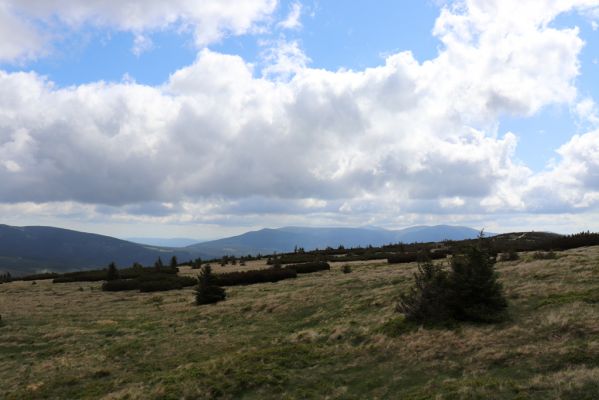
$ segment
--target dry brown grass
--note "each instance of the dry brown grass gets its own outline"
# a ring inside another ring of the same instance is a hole
[[[520,261],[496,264],[510,303],[511,320],[498,325],[462,325],[452,329],[418,329],[392,333],[388,328],[398,317],[394,310],[397,295],[410,285],[416,264],[390,265],[383,262],[353,262],[351,274],[341,273],[342,263],[334,263],[331,270],[277,283],[227,288],[228,300],[215,305],[196,307],[191,289],[154,294],[131,292],[100,292],[99,283],[53,284],[49,281],[22,282],[0,285],[0,398],[15,399],[44,398],[104,398],[108,399],[187,398],[401,398],[428,399],[512,398],[565,399],[586,398],[599,392],[599,247],[560,252],[558,260],[533,260],[531,255],[523,253]],[[214,266],[217,272],[244,268]],[[244,269],[266,266],[252,261]],[[182,274],[197,274],[196,270],[182,268]]]

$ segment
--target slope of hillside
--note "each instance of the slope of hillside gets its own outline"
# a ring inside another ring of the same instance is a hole
[[[135,261],[149,265],[161,256],[165,261],[173,255],[190,258],[190,253],[186,251],[161,248],[141,245],[106,236],[50,227],[16,227],[5,225],[0,225],[0,269],[10,272],[14,275],[30,274],[43,270],[50,270],[59,272],[77,269],[84,269],[98,267],[104,267],[114,260],[119,265],[130,265]]]
[[[397,330],[396,297],[412,285],[416,264],[389,265],[377,262],[353,262],[351,274],[342,273],[340,264],[334,264],[331,270],[276,283],[227,288],[227,300],[215,305],[195,307],[193,289],[153,294],[131,292],[109,293],[99,291],[99,283],[16,282],[0,285],[0,354],[0,397],[8,400],[53,398],[208,399],[495,399],[569,400],[596,399],[599,392],[599,246],[559,252],[554,260],[534,260],[532,253],[520,253],[521,260],[496,264],[509,304],[510,320],[497,325],[466,324],[446,329]],[[217,273],[227,269],[216,266]]]
[[[276,229],[265,229],[246,233],[238,236],[186,246],[188,251],[205,253],[218,257],[226,254],[239,256],[259,253],[264,254],[292,252],[295,247],[302,247],[306,250],[321,249],[328,247],[337,248],[340,244],[347,248],[352,247],[379,246],[391,243],[432,242],[441,241],[446,239],[457,240],[476,238],[480,231],[471,228],[442,225],[437,226],[423,226],[394,231],[374,228],[320,228],[288,227]]]

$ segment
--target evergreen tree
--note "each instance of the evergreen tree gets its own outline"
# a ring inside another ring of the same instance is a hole
[[[201,270],[198,279],[198,283],[195,290],[196,300],[196,305],[211,304],[225,299],[226,295],[225,290],[218,285],[216,278],[212,273],[211,267],[209,265],[205,265]]]
[[[417,272],[414,274],[415,284],[411,289],[409,293],[401,295],[397,310],[405,315],[406,319],[414,322],[434,324],[448,321],[452,319],[452,313],[449,307],[449,298],[450,294],[448,274],[439,266],[434,264],[429,260],[419,263]]]
[[[156,272],[161,272],[164,266],[162,261],[160,256],[155,263],[154,266]]]
[[[170,261],[170,268],[172,269],[176,269],[178,266],[178,261],[176,256],[172,256],[171,260]]]
[[[451,296],[451,304],[455,319],[482,322],[493,322],[501,319],[502,314],[508,304],[503,294],[502,286],[497,280],[497,276],[494,267],[495,260],[491,258],[484,246],[481,234],[478,245],[466,249],[465,254],[452,257],[450,278]]]
[[[106,280],[109,281],[111,281],[119,279],[119,274],[115,263],[113,262],[111,262],[108,267],[107,276]]]
[[[132,270],[133,269],[136,271],[140,271],[144,268],[143,267],[140,263],[136,262],[134,262],[132,266]]]
[[[405,315],[407,320],[427,324],[435,324],[448,322],[452,320],[480,322],[496,322],[502,319],[507,305],[501,284],[497,280],[494,268],[495,259],[490,257],[481,233],[478,244],[464,250],[464,254],[456,255],[452,258],[450,271],[446,272],[441,266],[433,264],[430,260],[419,263],[418,270],[414,276],[415,284],[409,292],[400,296],[397,310]]]

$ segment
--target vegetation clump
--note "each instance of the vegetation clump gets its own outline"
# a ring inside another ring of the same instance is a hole
[[[297,277],[297,272],[293,269],[272,268],[268,269],[231,272],[217,275],[218,284],[222,286],[230,286],[247,285],[261,283],[272,283]]]
[[[445,259],[451,252],[447,250],[438,250],[434,251],[422,250],[419,252],[408,252],[390,255],[386,257],[389,264],[407,263],[419,261],[424,260],[432,260]]]
[[[344,264],[342,267],[342,272],[345,274],[351,273],[352,271],[351,266],[348,264]]]
[[[135,279],[119,279],[115,280],[108,280],[102,284],[102,291],[121,291],[138,290],[140,286],[140,282]]]
[[[286,265],[285,269],[290,270],[294,270],[299,274],[303,274],[317,272],[321,271],[330,270],[330,265],[326,262],[311,262],[307,263]]]
[[[157,273],[148,273],[133,279],[119,279],[107,281],[102,284],[102,291],[121,291],[138,290],[141,292],[154,292],[161,291],[178,290],[183,288],[192,286],[196,284],[196,280],[190,277],[182,277],[171,274]]]
[[[119,273],[117,269],[116,264],[113,262],[111,262],[108,267],[107,275],[106,280],[109,281],[113,281],[119,279]]]
[[[456,321],[486,322],[484,323],[496,322],[502,319],[507,305],[501,284],[497,280],[494,265],[495,261],[480,244],[469,248],[463,253],[452,258],[449,271],[445,270],[441,265],[435,265],[429,260],[420,264],[415,275],[415,284],[407,294],[401,295],[397,310],[405,315],[407,321],[433,325],[450,323]]]
[[[520,259],[518,252],[516,252],[513,248],[506,251],[508,252],[501,253],[499,257],[499,261],[516,261]]]
[[[7,273],[1,274],[0,275],[0,284],[10,282],[12,281],[12,277],[10,273],[8,271]]]
[[[400,295],[400,300],[397,306],[397,310],[405,315],[406,319],[413,322],[432,324],[445,323],[452,319],[452,313],[449,305],[451,296],[450,280],[446,271],[440,266],[435,264],[430,260],[418,265],[418,269],[414,276],[415,283],[408,293]]]
[[[197,285],[195,291],[195,300],[197,305],[212,304],[224,300],[226,297],[226,293],[224,289],[219,286],[217,278],[212,274],[211,267],[205,265],[201,270],[197,280]]]
[[[166,277],[166,279],[164,275],[159,279],[143,279],[143,276],[139,281],[139,292],[153,292],[175,290],[179,290],[185,287],[193,286],[196,282],[196,280],[190,277],[180,277],[176,276]]]

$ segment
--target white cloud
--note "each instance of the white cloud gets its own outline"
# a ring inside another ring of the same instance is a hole
[[[570,210],[591,208],[599,205],[599,130],[580,135],[576,135],[567,143],[560,147],[557,151],[561,158],[551,169],[532,178],[527,188],[525,195],[531,209],[544,210],[555,212],[566,212]]]
[[[29,59],[44,52],[45,40],[28,21],[18,17],[10,5],[0,1],[0,62]]]
[[[419,64],[409,52],[390,55],[382,66],[361,71],[329,71],[311,68],[298,43],[281,41],[265,56],[269,63],[260,74],[242,58],[202,49],[193,65],[177,70],[162,86],[150,87],[125,81],[117,84],[96,83],[60,89],[34,73],[0,73],[0,159],[15,163],[0,168],[0,203],[69,203],[117,206],[128,215],[155,214],[163,221],[196,221],[225,224],[230,215],[260,215],[279,210],[293,220],[295,215],[317,215],[320,221],[333,221],[342,214],[345,222],[405,224],[430,214],[471,213],[547,210],[550,204],[589,207],[596,202],[597,132],[577,137],[559,150],[562,160],[555,170],[536,175],[514,160],[517,134],[497,132],[498,120],[504,114],[528,116],[551,104],[568,104],[587,116],[590,105],[580,103],[574,82],[579,73],[579,54],[584,44],[577,29],[556,29],[548,24],[560,13],[592,3],[581,1],[566,6],[560,1],[543,2],[472,0],[442,11],[434,31],[444,44],[437,58]],[[121,28],[144,29],[173,23],[184,17],[150,17],[120,21],[120,10],[117,15],[97,13]],[[87,4],[60,17],[75,24],[92,18]],[[555,183],[573,190],[572,195],[549,196]],[[248,29],[256,18],[237,25]],[[146,7],[162,10],[156,2]]]
[[[599,126],[599,110],[596,104],[592,98],[584,98],[575,104],[574,111],[575,115],[583,122],[589,123],[594,126]]]
[[[153,43],[151,38],[145,35],[141,34],[135,34],[134,41],[132,51],[134,55],[139,56],[145,52],[150,51],[153,47]]]
[[[280,40],[276,42],[262,43],[267,49],[261,54],[265,65],[262,69],[263,76],[271,79],[287,81],[298,72],[305,70],[310,61],[311,61],[302,50],[298,41],[292,41]]]
[[[291,3],[290,11],[286,19],[276,24],[280,27],[284,29],[288,29],[292,30],[294,29],[298,29],[302,27],[301,21],[302,7],[301,3],[297,2]]]
[[[277,7],[277,0],[180,0],[174,1],[152,0],[20,0],[3,0],[0,4],[0,60],[11,61],[43,55],[45,41],[40,38],[52,36],[56,21],[74,30],[87,25],[132,32],[135,36],[134,52],[146,50],[149,42],[146,34],[168,28],[193,32],[197,46],[202,47],[217,41],[227,34],[239,35],[252,31],[258,24],[267,20]],[[43,30],[35,28],[41,25],[45,26]],[[29,21],[39,22],[33,25]]]

